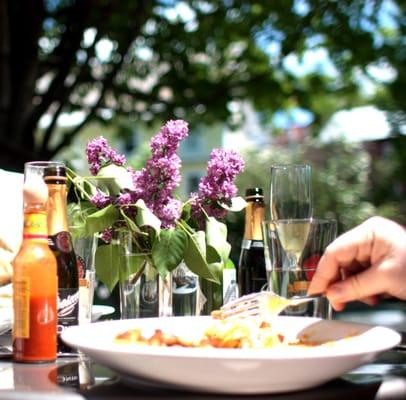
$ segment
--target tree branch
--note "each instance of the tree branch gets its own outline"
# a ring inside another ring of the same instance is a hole
[[[85,75],[82,68],[77,75],[74,82],[70,85],[66,86],[66,90],[64,90],[64,96],[59,98],[59,105],[57,110],[52,117],[51,123],[46,130],[43,138],[40,150],[40,154],[46,154],[48,146],[55,128],[58,119],[66,103],[68,98],[77,84],[77,83],[81,81],[81,77]],[[93,54],[94,56],[95,45],[100,37],[99,30],[96,35],[95,39],[91,47],[87,49],[86,56],[87,61]]]
[[[103,103],[105,94],[110,87],[112,86],[114,79],[124,63],[125,57],[134,39],[140,32],[147,15],[146,8],[149,1],[145,0],[143,1],[138,1],[134,10],[135,17],[128,30],[125,40],[119,43],[117,51],[122,56],[119,62],[115,63],[113,67],[103,80],[99,81],[103,84],[98,100],[91,108],[84,121],[65,134],[60,143],[53,149],[47,152],[51,156],[53,156],[59,152],[64,147],[69,145],[77,134],[93,117]]]
[[[33,102],[32,96],[35,87],[36,81],[38,62],[37,52],[38,50],[38,42],[41,32],[44,15],[44,5],[42,0],[30,0],[23,3],[7,0],[8,8],[10,52],[7,62],[10,69],[10,99],[11,103],[8,112],[8,117],[7,132],[4,132],[4,137],[12,138],[16,143],[30,147],[34,141],[33,134],[22,143],[23,131],[25,123]]]
[[[11,103],[10,92],[10,71],[9,62],[10,52],[9,23],[7,1],[3,0],[0,0],[0,137],[7,129],[7,117],[9,108]]]
[[[83,0],[75,2],[71,9],[66,25],[66,30],[57,49],[55,51],[56,53],[60,52],[64,55],[58,67],[58,71],[53,80],[46,94],[42,97],[41,101],[33,110],[27,121],[24,131],[26,136],[31,135],[39,120],[53,102],[64,96],[69,89],[64,83],[74,63],[77,49],[78,49],[83,36],[87,18],[92,8],[93,0]]]

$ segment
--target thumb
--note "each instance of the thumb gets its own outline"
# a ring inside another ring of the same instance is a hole
[[[350,276],[344,280],[333,284],[328,288],[326,294],[332,304],[345,303],[351,301],[360,300],[383,293],[384,289],[382,286],[382,278],[376,273],[375,268],[369,268],[361,272]]]

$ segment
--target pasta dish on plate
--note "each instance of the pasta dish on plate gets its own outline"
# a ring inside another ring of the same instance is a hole
[[[260,348],[264,349],[283,346],[302,345],[315,345],[315,343],[305,343],[300,339],[291,340],[287,339],[284,334],[274,329],[271,323],[253,318],[236,318],[228,320],[213,319],[204,330],[196,330],[191,327],[190,331],[175,332],[160,329],[144,330],[140,328],[129,329],[119,334],[115,338],[115,342],[121,344],[134,344],[144,346],[154,346],[169,347],[173,346],[186,347],[215,348]]]

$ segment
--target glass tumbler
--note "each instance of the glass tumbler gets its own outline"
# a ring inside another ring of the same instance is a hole
[[[335,239],[337,232],[337,222],[333,219],[308,218],[310,219],[268,220],[263,222],[264,249],[269,289],[284,297],[305,296],[312,278],[317,268],[318,262],[327,246]],[[327,298],[323,297],[308,303],[288,308],[282,313],[287,315],[310,316],[331,319],[332,310]]]

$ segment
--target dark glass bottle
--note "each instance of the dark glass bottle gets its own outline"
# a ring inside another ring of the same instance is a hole
[[[78,324],[79,298],[79,281],[77,263],[68,226],[67,211],[67,199],[66,172],[63,164],[56,164],[46,168],[44,174],[44,180],[48,187],[48,240],[49,246],[56,256],[58,271],[58,352],[71,352],[73,351],[60,340],[60,333],[67,327]]]
[[[255,292],[259,292],[267,283],[266,269],[264,255],[264,249],[261,225],[264,218],[265,208],[263,192],[262,188],[251,188],[246,190],[246,197],[247,205],[245,213],[245,226],[238,267],[238,283],[240,296]]]

